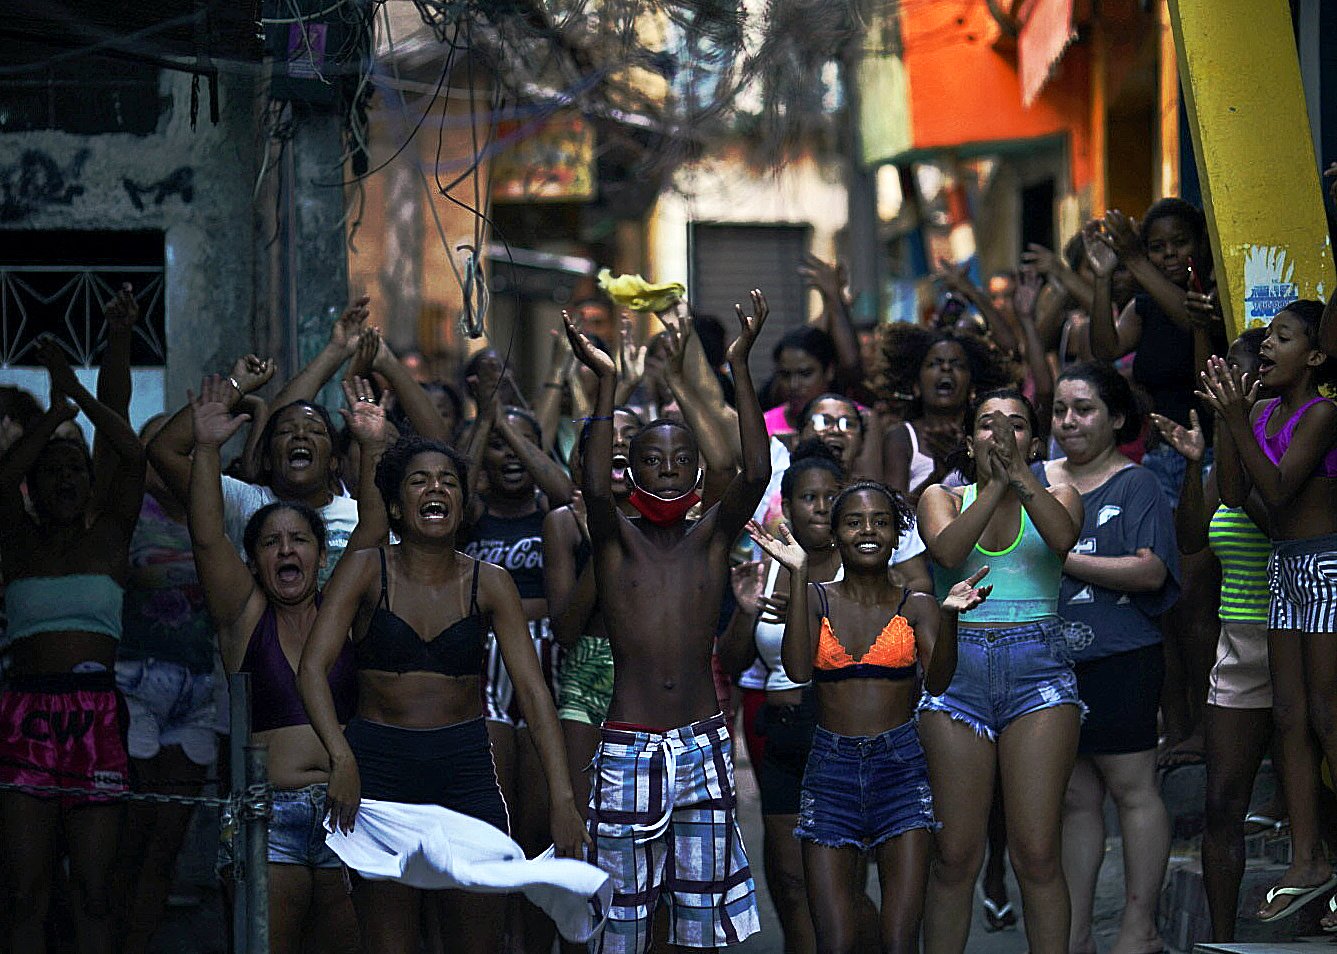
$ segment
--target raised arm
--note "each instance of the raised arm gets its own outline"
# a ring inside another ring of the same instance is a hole
[[[1185,290],[1167,278],[1149,259],[1136,230],[1136,222],[1118,210],[1108,210],[1104,216],[1105,232],[1118,255],[1138,283],[1157,303],[1172,322],[1184,330],[1191,330],[1197,322],[1186,302]]]
[[[1051,488],[1044,487],[1025,461],[1012,441],[1005,439],[992,441],[987,452],[993,459],[994,472],[1006,480],[1022,504],[1034,525],[1054,553],[1065,557],[1077,542],[1083,520],[1083,506],[1080,496],[1067,485]],[[1000,411],[994,411],[993,416],[993,433],[1003,435],[1010,434],[1010,427]]]
[[[100,402],[79,382],[59,344],[52,337],[45,337],[37,343],[36,359],[48,369],[53,385],[70,398],[92,423],[96,436],[95,446],[105,446],[104,465],[112,465],[112,474],[98,480],[103,494],[97,506],[133,527],[141,509],[145,471],[145,455],[143,447],[127,419]]]
[[[52,379],[49,407],[14,443],[0,460],[0,524],[0,537],[8,536],[31,522],[24,505],[22,485],[27,474],[60,425],[75,418],[78,411]],[[11,550],[6,550],[10,558],[17,555]]]
[[[959,498],[949,489],[939,484],[926,488],[920,498],[917,513],[919,531],[929,553],[936,563],[947,568],[956,568],[963,564],[978,542],[1004,495],[1007,485],[1003,479],[991,479],[980,485],[977,497],[970,507],[961,511]],[[977,468],[993,467],[988,455],[981,455],[977,461]]]
[[[1035,311],[1043,281],[1033,266],[1023,265],[1018,274],[1013,304],[1022,335],[1026,362],[1034,386],[1037,415],[1041,421],[1049,421],[1054,391],[1054,377],[1036,326]]]
[[[968,274],[968,265],[954,265],[945,260],[940,260],[938,277],[950,289],[969,301],[980,313],[1000,350],[1006,353],[1016,352],[1019,343],[1015,331],[1007,320],[993,305],[991,301],[971,279]]]
[[[1062,296],[1072,298],[1083,311],[1090,312],[1093,306],[1094,289],[1091,283],[1069,267],[1062,257],[1051,250],[1036,243],[1030,243],[1021,257],[1023,266],[1031,266],[1055,285]]]
[[[348,540],[346,553],[388,544],[389,532],[388,518],[383,500],[375,482],[375,470],[386,449],[387,437],[385,411],[376,399],[370,380],[356,376],[341,383],[348,407],[339,409],[348,429],[359,446],[360,458],[357,505],[358,521]]]
[[[188,496],[188,522],[196,566],[205,594],[207,606],[220,638],[224,661],[230,671],[235,671],[242,661],[245,640],[237,625],[252,600],[262,599],[254,578],[238,554],[224,528],[220,449],[246,421],[245,415],[232,416],[227,407],[230,385],[217,375],[204,378],[199,397],[192,396],[187,406],[191,412],[194,452]]]
[[[1249,480],[1271,511],[1276,511],[1291,504],[1318,467],[1323,457],[1337,442],[1337,407],[1326,401],[1313,406],[1300,419],[1291,442],[1279,464],[1273,464],[1253,435],[1250,414],[1256,402],[1258,385],[1229,367],[1222,358],[1214,356],[1204,377],[1205,390],[1198,395],[1216,410],[1230,437]],[[1224,471],[1221,476],[1223,500],[1232,506],[1242,506],[1245,494],[1239,495],[1237,504],[1228,499]],[[1230,497],[1235,498],[1238,488],[1232,485]]]
[[[507,670],[515,687],[516,696],[538,753],[548,785],[551,831],[555,847],[560,857],[583,857],[582,847],[591,843],[573,797],[554,703],[539,667],[515,583],[505,570],[485,563],[480,576],[480,607],[491,616],[493,630]]]
[[[760,610],[759,600],[762,594],[765,570],[764,563],[757,561],[749,561],[733,567],[730,572],[731,586],[735,597],[736,607],[728,625],[717,641],[716,654],[721,668],[726,674],[737,676],[747,669],[757,657],[755,638],[755,628]]]
[[[107,341],[100,365],[96,391],[98,400],[127,420],[132,389],[130,364],[133,327],[139,316],[139,309],[129,282],[122,284],[115,297],[103,307],[107,326]]]
[[[845,294],[847,275],[845,267],[841,263],[829,264],[809,254],[805,254],[798,272],[808,286],[818,291],[822,303],[821,326],[832,338],[836,357],[837,379],[848,386],[860,384],[864,377],[861,349]]]
[[[430,397],[374,329],[368,329],[364,334],[373,334],[378,345],[371,368],[385,377],[394,393],[396,400],[416,433],[423,437],[450,444],[452,438],[447,423]]]
[[[736,413],[722,403],[710,404],[693,388],[684,371],[684,362],[694,327],[694,318],[684,309],[680,314],[680,322],[676,326],[665,320],[666,336],[669,350],[665,370],[665,379],[681,410],[686,423],[695,436],[708,469],[716,473],[732,473],[736,470],[738,452],[730,438],[730,429],[736,441],[737,430]]]
[[[328,792],[328,815],[334,830],[352,832],[360,799],[360,778],[356,761],[341,728],[328,678],[345,645],[368,585],[379,578],[380,566],[379,555],[364,549],[341,558],[324,590],[318,615],[303,649],[297,675],[298,691],[312,727],[326,748],[331,764]]]
[[[188,401],[159,431],[147,448],[148,456],[156,471],[173,493],[183,500],[187,499],[191,483],[191,455],[194,442],[192,427],[192,405]],[[237,408],[243,398],[264,386],[274,374],[275,364],[271,358],[263,360],[254,355],[245,355],[237,360],[227,378],[222,380],[229,386],[220,396],[220,400],[229,412]]]
[[[321,388],[334,377],[343,363],[353,356],[369,312],[369,296],[364,296],[349,304],[331,328],[329,341],[315,357],[285,384],[271,402],[272,407],[281,408],[297,400],[314,401]]]
[[[550,507],[562,506],[570,502],[574,486],[570,476],[558,463],[545,453],[540,445],[531,443],[511,425],[504,411],[494,416],[493,431],[503,439],[510,447],[533,478],[537,486],[546,496]]]
[[[790,572],[789,599],[781,650],[781,660],[787,676],[793,682],[801,684],[811,681],[815,655],[814,635],[818,621],[810,609],[808,555],[793,538],[787,526],[783,524],[778,528],[778,536],[772,536],[754,521],[749,521],[746,529],[760,548]]]
[[[1098,223],[1089,223],[1082,233],[1083,246],[1094,275],[1093,299],[1089,315],[1090,343],[1093,356],[1099,360],[1110,362],[1116,361],[1135,348],[1141,336],[1141,318],[1134,301],[1127,304],[1116,320],[1114,314],[1112,300],[1112,276],[1118,265],[1118,255],[1110,238]]]
[[[752,302],[752,316],[745,315],[740,305],[734,305],[740,325],[740,335],[729,345],[727,356],[733,374],[738,415],[741,453],[741,469],[726,488],[721,499],[713,532],[731,544],[748,522],[764,494],[771,475],[769,441],[763,416],[751,377],[748,363],[751,350],[763,326],[769,311],[765,297],[759,289],[753,289],[750,294]]]
[[[583,475],[582,493],[587,516],[587,525],[592,545],[596,552],[618,544],[618,513],[612,490],[613,415],[617,377],[616,367],[611,357],[594,346],[585,335],[576,329],[570,315],[564,311],[563,320],[569,342],[578,361],[595,373],[598,384],[596,404],[589,423],[589,431],[582,465]]]
[[[544,452],[550,452],[555,444],[561,416],[561,404],[566,382],[574,366],[575,358],[566,345],[564,334],[556,330],[549,332],[553,337],[548,372],[541,385],[540,392],[535,401],[533,411],[540,425]]]
[[[1167,444],[1185,459],[1186,470],[1174,516],[1177,545],[1180,552],[1187,555],[1202,551],[1208,547],[1208,526],[1211,514],[1206,511],[1202,473],[1202,461],[1205,454],[1205,439],[1196,410],[1190,410],[1191,427],[1187,428],[1159,414],[1151,414],[1151,421]]]

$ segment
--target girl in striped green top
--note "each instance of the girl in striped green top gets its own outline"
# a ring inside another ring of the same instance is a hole
[[[1176,528],[1180,552],[1187,555],[1210,548],[1221,563],[1220,633],[1203,717],[1207,767],[1206,824],[1202,846],[1203,876],[1214,941],[1233,941],[1239,889],[1244,865],[1244,823],[1256,774],[1272,738],[1272,696],[1267,640],[1269,598],[1267,568],[1271,550],[1265,506],[1254,494],[1241,509],[1220,505],[1214,474],[1202,480],[1202,461],[1205,443],[1196,412],[1191,412],[1191,429],[1155,414],[1152,419],[1168,443],[1186,458],[1188,467],[1176,513]],[[1252,375],[1256,373],[1264,329],[1249,329],[1231,346],[1227,361]]]

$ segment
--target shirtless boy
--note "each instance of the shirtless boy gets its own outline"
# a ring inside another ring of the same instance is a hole
[[[767,434],[748,368],[748,356],[768,313],[764,296],[754,289],[750,318],[737,308],[741,329],[727,353],[736,388],[743,465],[718,502],[693,524],[686,520],[700,476],[700,456],[693,434],[678,422],[652,421],[630,444],[631,503],[642,516],[632,520],[618,512],[611,485],[616,368],[610,358],[565,320],[575,355],[598,376],[598,393],[583,469],[583,489],[599,600],[611,639],[615,676],[613,696],[594,761],[590,801],[591,861],[610,873],[613,883],[612,905],[603,937],[591,943],[592,951],[643,952],[650,944],[653,917],[661,899],[668,904],[668,943],[695,949],[735,944],[759,930],[754,884],[737,824],[730,740],[723,715],[719,712],[711,669],[713,636],[729,568],[729,550],[760,501],[770,475]]]

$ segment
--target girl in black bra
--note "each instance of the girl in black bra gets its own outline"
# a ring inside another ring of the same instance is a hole
[[[552,698],[542,680],[515,585],[505,571],[456,551],[456,538],[467,503],[467,464],[455,451],[438,442],[410,436],[397,442],[376,466],[376,483],[401,543],[386,549],[364,550],[344,558],[331,581],[300,666],[299,686],[312,723],[331,755],[330,820],[338,830],[352,831],[361,797],[420,804],[437,804],[508,829],[506,807],[498,787],[484,722],[479,682],[485,637],[490,628],[496,635],[548,782],[551,827],[558,854],[577,858],[586,839],[582,819],[572,799]],[[505,896],[435,892],[429,896],[397,882],[354,879],[353,895],[367,952],[417,952],[422,902],[436,904],[444,936],[458,939],[455,950],[487,952],[499,949]],[[352,629],[359,684],[358,713],[341,732],[326,677]]]

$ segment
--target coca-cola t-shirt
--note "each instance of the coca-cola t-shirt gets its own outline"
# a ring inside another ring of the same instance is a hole
[[[462,551],[473,558],[500,566],[511,575],[522,599],[545,598],[542,535],[543,513],[537,510],[530,514],[518,517],[499,517],[486,512],[471,529],[469,541],[462,547]]]

